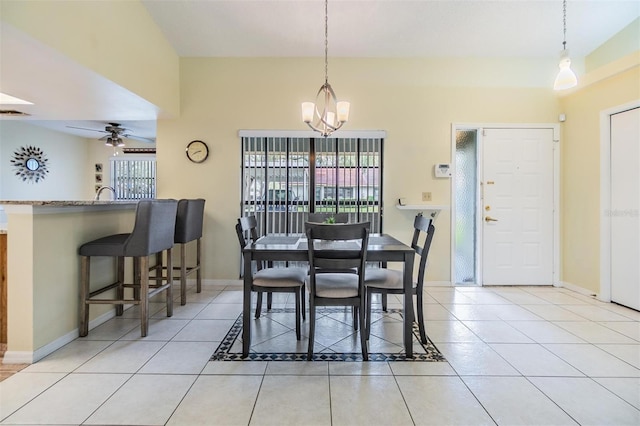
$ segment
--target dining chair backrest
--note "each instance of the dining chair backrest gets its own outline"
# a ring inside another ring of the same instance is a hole
[[[419,291],[422,291],[428,255],[435,230],[432,219],[425,217],[420,214],[416,216],[414,223],[414,231],[411,246],[420,257],[418,272],[416,283]],[[420,237],[421,233],[425,233],[426,235],[422,245],[420,245]]]
[[[349,223],[349,213],[329,213],[323,212],[325,213],[308,213],[308,222],[319,223],[323,223],[333,217],[333,223]]]
[[[309,261],[312,287],[313,290],[313,278],[316,273],[331,272],[358,273],[363,281],[366,257],[370,223],[368,222],[349,224],[319,224],[306,222]]]
[[[258,240],[259,236],[257,230],[257,221],[256,217],[252,215],[253,216],[239,217],[235,227],[241,251],[250,242],[254,242]],[[260,270],[264,268],[263,267],[262,262],[256,262],[256,270]],[[244,237],[248,234],[248,239]]]

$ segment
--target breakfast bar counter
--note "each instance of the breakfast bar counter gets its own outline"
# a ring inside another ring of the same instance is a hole
[[[79,288],[80,260],[78,254],[78,246],[105,235],[130,232],[133,228],[137,200],[125,201],[87,201],[83,200],[55,201],[21,201],[8,200],[0,202],[7,216],[6,224],[3,228],[7,235],[7,349],[3,363],[33,363],[78,337]],[[96,260],[92,274],[106,281],[113,279],[112,259]],[[98,309],[92,310],[91,325],[96,325],[113,316],[112,305],[100,305]]]

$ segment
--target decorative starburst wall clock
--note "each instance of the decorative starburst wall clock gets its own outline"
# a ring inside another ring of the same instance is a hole
[[[33,146],[24,146],[14,152],[11,160],[16,176],[22,180],[31,183],[37,183],[45,178],[49,171],[47,167],[48,160],[45,154],[40,148]]]

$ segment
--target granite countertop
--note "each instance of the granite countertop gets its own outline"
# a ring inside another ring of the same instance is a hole
[[[0,205],[22,205],[45,206],[53,206],[57,207],[68,206],[87,206],[98,205],[102,206],[107,205],[125,205],[130,204],[134,205],[138,203],[138,200],[101,200],[97,201],[91,200],[0,200]]]

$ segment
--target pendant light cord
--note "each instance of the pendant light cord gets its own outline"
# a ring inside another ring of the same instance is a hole
[[[328,84],[328,0],[325,0],[325,84]]]
[[[566,17],[567,1],[565,0],[563,0],[563,50],[566,50]]]

